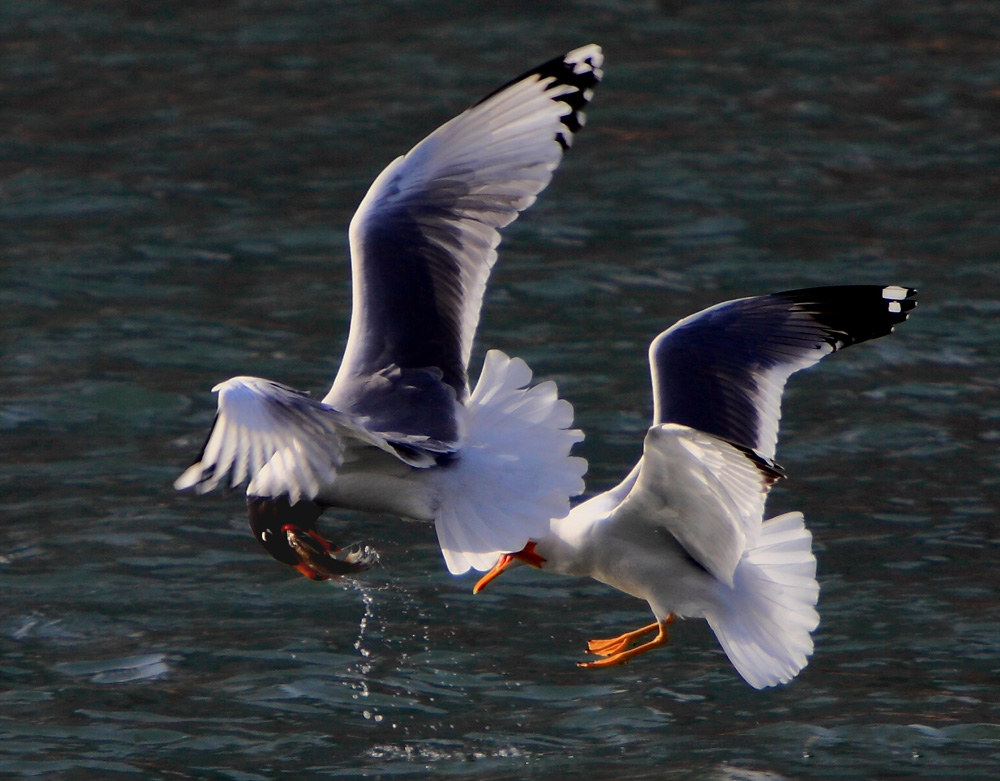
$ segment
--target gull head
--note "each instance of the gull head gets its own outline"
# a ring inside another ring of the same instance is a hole
[[[368,569],[378,562],[378,553],[367,547],[358,547],[343,551],[324,538],[314,526],[323,508],[310,502],[301,502],[291,505],[286,497],[248,497],[248,515],[251,528],[257,540],[274,559],[294,568],[307,578],[318,581],[341,578],[346,575],[353,575]]]

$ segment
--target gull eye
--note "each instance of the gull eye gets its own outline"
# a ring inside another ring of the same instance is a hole
[[[262,531],[260,537],[262,542],[267,542],[271,535],[271,531],[267,529]]]

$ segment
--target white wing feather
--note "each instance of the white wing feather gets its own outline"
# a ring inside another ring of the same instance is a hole
[[[199,493],[208,493],[230,476],[229,485],[235,487],[250,477],[249,494],[273,496],[287,494],[292,505],[301,499],[313,500],[343,462],[344,453],[351,446],[373,446],[393,454],[413,466],[427,466],[433,463],[433,456],[409,449],[402,452],[376,433],[367,430],[348,416],[299,392],[275,382],[253,377],[236,377],[212,388],[218,395],[218,411],[214,425],[199,460],[181,475],[174,484],[178,490],[192,488]]]
[[[744,552],[759,540],[764,504],[772,479],[742,451],[711,435],[675,423],[651,427],[646,436],[639,474],[634,486],[615,514],[614,523],[638,523],[666,528],[692,558],[722,582],[732,586],[734,572]]]

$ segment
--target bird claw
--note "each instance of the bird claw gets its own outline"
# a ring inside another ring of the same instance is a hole
[[[356,572],[361,572],[372,568],[380,562],[380,556],[376,550],[367,545],[356,544],[332,554],[331,557],[350,566],[356,567]]]

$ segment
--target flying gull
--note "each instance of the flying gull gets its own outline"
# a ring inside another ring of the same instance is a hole
[[[585,461],[568,453],[583,435],[572,427],[572,409],[550,381],[530,386],[532,374],[524,361],[490,350],[475,388],[470,391],[467,369],[486,283],[497,256],[499,230],[516,219],[545,187],[585,120],[584,110],[602,76],[603,53],[590,44],[543,64],[502,87],[439,128],[381,172],[362,201],[349,227],[354,302],[346,350],[333,385],[321,402],[275,381],[238,376],[216,385],[219,412],[198,461],[175,481],[175,488],[207,492],[225,482],[234,487],[246,480],[249,523],[256,538],[273,557],[318,580],[359,572],[373,563],[366,551],[339,552],[316,530],[317,519],[327,506],[387,513],[433,523],[449,571],[487,570],[502,552],[519,549],[547,528],[549,518],[568,512],[569,497],[582,492]]]
[[[579,665],[592,668],[621,664],[667,642],[667,627],[679,617],[705,617],[733,665],[749,684],[758,689],[790,681],[805,665],[814,648],[811,633],[818,625],[816,563],[802,513],[794,511],[763,521],[766,494],[783,473],[774,462],[782,392],[788,377],[842,348],[889,334],[915,306],[914,290],[898,286],[839,286],[805,289],[728,301],[687,317],[659,335],[650,348],[654,412],[641,459],[620,485],[577,506],[568,515],[554,519],[548,532],[515,553],[502,556],[493,569],[476,584],[476,592],[511,565],[526,564],[565,575],[588,576],[648,602],[656,621],[619,637],[589,642],[588,651],[604,658]]]

